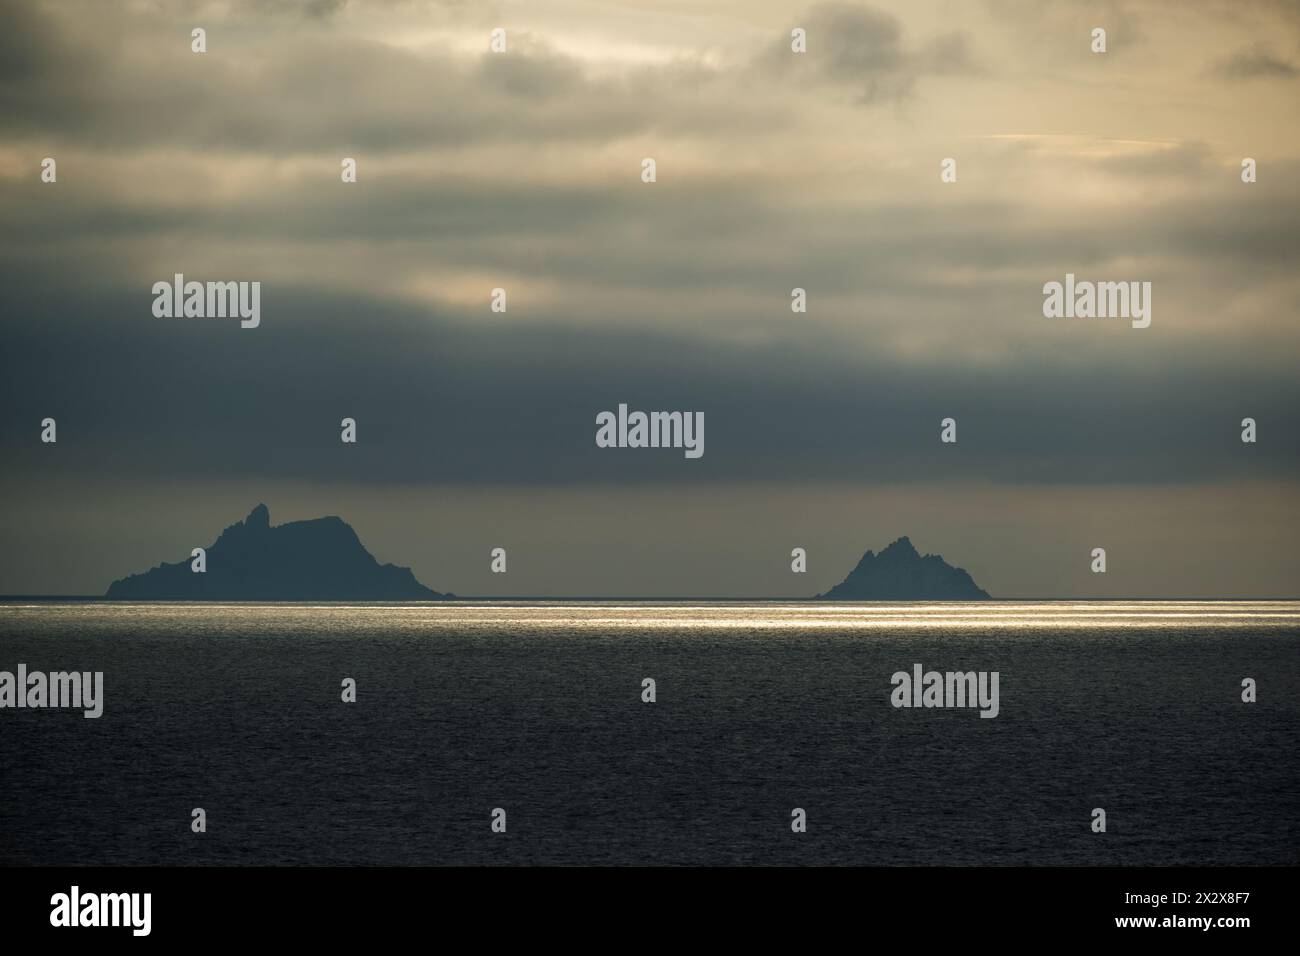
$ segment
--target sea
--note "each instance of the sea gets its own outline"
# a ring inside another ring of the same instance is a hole
[[[1300,602],[1068,602],[862,605],[807,602],[474,602],[379,604],[145,604],[11,600],[0,604],[0,670],[103,672],[103,716],[88,720],[79,709],[0,709],[0,865],[566,865],[645,866],[1293,865],[1300,861]],[[923,670],[998,673],[998,716],[969,707],[896,708],[893,675]]]

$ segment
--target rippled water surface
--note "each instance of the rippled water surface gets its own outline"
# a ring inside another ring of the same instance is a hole
[[[0,604],[0,669],[104,671],[104,717],[88,721],[77,711],[0,709],[0,863],[71,863],[1119,864],[1300,863],[1300,602],[1146,602],[922,605],[612,603],[355,605]],[[920,663],[926,670],[999,671],[999,717],[981,720],[974,709],[896,709],[890,705],[891,675]],[[507,833],[492,834],[489,815],[496,806],[507,810]],[[1089,832],[1092,808],[1107,810],[1108,833]],[[807,810],[808,833],[790,832],[793,807]],[[194,807],[207,810],[208,833],[189,831]],[[357,680],[357,703],[340,702],[340,681]],[[1258,681],[1258,703],[1240,701],[1244,677]],[[645,677],[656,680],[657,702],[640,700]]]

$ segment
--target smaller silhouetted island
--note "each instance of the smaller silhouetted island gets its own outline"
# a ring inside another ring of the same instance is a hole
[[[228,527],[206,551],[204,572],[193,571],[191,559],[159,567],[112,582],[105,598],[122,600],[335,601],[438,600],[453,597],[433,591],[418,582],[409,568],[388,564],[380,565],[362,544],[353,529],[339,518],[332,516],[271,526],[267,506],[259,503],[244,520]]]
[[[966,571],[949,565],[938,555],[928,554],[921,557],[908,538],[904,536],[895,541],[877,555],[868,550],[845,580],[817,598],[821,600],[892,601],[958,601],[991,600],[990,594],[978,587]]]

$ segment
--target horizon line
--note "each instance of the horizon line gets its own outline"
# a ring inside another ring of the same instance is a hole
[[[111,599],[103,595],[48,594],[42,595],[0,594],[0,604],[19,601],[72,602],[97,602],[119,604],[397,604],[424,603],[433,604],[511,602],[612,602],[777,603],[816,603],[832,605],[869,604],[940,604],[1055,603],[1065,602],[1082,603],[1149,602],[1166,601],[1201,602],[1300,601],[1300,595],[1284,596],[1222,597],[1205,596],[1079,597],[994,597],[972,600],[946,599],[827,599],[816,596],[740,596],[734,597],[700,596],[562,595],[557,596],[519,595],[456,595],[432,599],[375,600],[370,599],[322,598],[271,600],[243,599]]]

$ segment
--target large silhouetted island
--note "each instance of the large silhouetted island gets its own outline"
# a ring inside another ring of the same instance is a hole
[[[203,555],[204,571],[195,571],[193,558],[113,581],[105,598],[122,600],[337,601],[434,600],[451,598],[423,586],[408,568],[388,564],[380,565],[362,544],[353,529],[338,517],[325,517],[270,526],[268,507],[261,503],[242,521],[228,527]]]
[[[891,601],[951,600],[956,601],[991,600],[990,595],[977,586],[965,570],[948,565],[941,556],[930,554],[921,557],[907,537],[900,537],[877,555],[868,550],[845,580],[817,598],[824,600]]]

